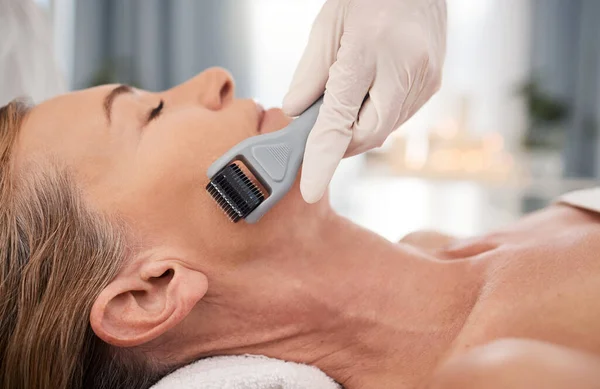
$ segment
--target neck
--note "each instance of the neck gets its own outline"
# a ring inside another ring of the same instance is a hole
[[[329,212],[317,222],[283,242],[273,238],[273,245],[263,250],[261,255],[230,267],[215,277],[208,294],[186,322],[191,326],[183,331],[193,331],[195,340],[178,346],[184,355],[195,357],[224,354],[258,354],[317,366],[348,389],[364,387],[414,387],[433,370],[460,331],[476,299],[479,276],[467,261],[438,261],[410,247],[392,243]]]

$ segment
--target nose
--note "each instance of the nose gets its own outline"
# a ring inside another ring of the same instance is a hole
[[[170,99],[180,103],[188,103],[192,102],[200,104],[211,110],[220,110],[233,100],[235,93],[235,87],[233,78],[229,72],[221,68],[211,68],[202,72],[193,78],[169,91]]]

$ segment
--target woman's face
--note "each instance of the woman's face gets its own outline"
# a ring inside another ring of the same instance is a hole
[[[243,222],[233,226],[204,189],[208,181],[206,174],[208,166],[228,149],[245,138],[284,127],[290,120],[279,110],[265,111],[252,100],[235,99],[233,81],[226,71],[219,69],[209,69],[183,84],[164,92],[154,93],[117,85],[101,86],[60,96],[36,106],[28,116],[19,135],[16,152],[16,164],[39,157],[53,157],[74,171],[85,196],[100,209],[117,212],[130,221],[145,240],[160,240],[160,244],[174,244],[185,247],[196,243],[205,249],[219,245],[222,240],[249,228]],[[264,218],[259,225],[269,225],[269,217]],[[270,219],[278,219],[275,207]]]

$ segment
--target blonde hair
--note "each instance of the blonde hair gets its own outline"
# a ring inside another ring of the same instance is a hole
[[[18,131],[28,111],[28,106],[20,102],[12,102],[0,109],[0,387],[8,389],[62,388],[147,388],[160,377],[155,367],[146,359],[131,351],[110,346],[95,336],[89,324],[91,306],[100,292],[115,276],[127,257],[125,229],[112,218],[92,210],[82,199],[66,169],[50,168],[11,169],[11,153]]]

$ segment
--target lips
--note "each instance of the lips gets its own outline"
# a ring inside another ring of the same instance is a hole
[[[257,116],[256,133],[266,133],[275,131],[283,128],[289,124],[293,120],[286,116],[281,109],[277,108],[271,108],[267,110],[259,103],[255,99],[254,102],[257,112]]]
[[[272,108],[264,112],[264,113],[259,121],[259,133],[265,133],[272,132],[283,128],[288,125],[291,121],[291,119],[285,115],[281,109],[277,108]]]

